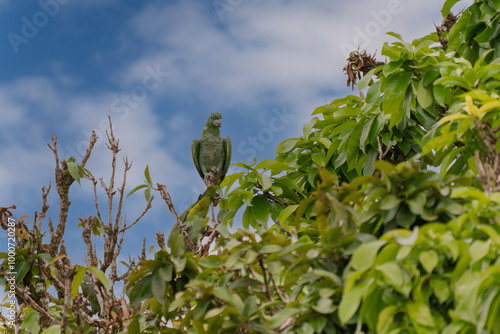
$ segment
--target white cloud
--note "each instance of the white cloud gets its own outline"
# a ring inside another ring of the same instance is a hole
[[[122,120],[111,112],[110,105],[119,93],[115,92],[105,92],[92,96],[81,94],[70,95],[62,90],[51,79],[39,77],[25,77],[5,86],[0,86],[1,117],[3,121],[0,125],[3,144],[0,148],[1,161],[0,166],[0,181],[2,188],[0,195],[0,203],[15,204],[24,213],[40,206],[40,188],[52,179],[54,162],[52,153],[46,145],[50,140],[50,133],[55,133],[59,138],[58,143],[60,158],[65,159],[73,155],[78,155],[80,160],[88,145],[90,130],[95,129],[100,137],[87,167],[97,178],[103,176],[105,180],[109,180],[111,155],[104,145],[105,131],[108,127],[107,115],[111,114],[116,138],[120,140],[122,151],[117,162],[118,175],[121,179],[123,168],[122,157],[127,156],[133,161],[133,167],[128,176],[128,191],[144,181],[143,172],[147,163],[155,177],[154,181],[166,184],[168,188],[176,193],[192,180],[191,175],[181,163],[174,158],[174,153],[163,142],[165,135],[147,100],[140,103]],[[75,186],[74,196],[92,198],[89,187],[84,186],[81,190]],[[138,195],[137,200],[142,205],[143,200]]]
[[[199,2],[189,1],[179,2],[175,6],[158,2],[147,7],[130,22],[132,33],[150,45],[158,45],[144,50],[142,56],[116,76],[119,82],[130,83],[139,81],[146,64],[158,64],[170,73],[169,80],[173,84],[161,86],[154,94],[162,94],[167,91],[185,94],[191,94],[224,110],[238,110],[242,104],[247,108],[256,108],[267,102],[285,101],[293,113],[309,115],[317,105],[349,92],[345,87],[346,78],[342,70],[346,60],[341,47],[344,43],[357,47],[355,40],[356,34],[359,30],[369,38],[362,47],[373,53],[377,49],[379,56],[384,41],[396,41],[384,33],[388,31],[399,32],[407,41],[434,31],[433,21],[439,24],[441,3],[433,1],[388,0],[370,1],[359,1],[355,3],[317,2],[313,5],[302,1],[243,1],[240,5],[225,13],[221,24],[215,9]],[[270,110],[255,110],[253,117],[266,117]]]

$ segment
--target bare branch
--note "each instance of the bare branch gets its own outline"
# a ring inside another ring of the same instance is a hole
[[[94,146],[98,138],[94,130],[92,130],[89,146],[86,151],[85,155],[82,160],[80,165],[83,167],[85,166],[88,160],[89,159]]]
[[[164,250],[166,249],[165,242],[165,236],[163,230],[162,232],[158,232],[156,233],[156,237],[157,243],[160,248],[160,249]]]
[[[146,239],[144,236],[142,249],[141,256],[140,260],[146,260],[146,250],[145,252],[146,244]]]
[[[272,272],[269,270],[268,272],[272,283],[275,291],[282,302],[287,303],[289,302],[289,298],[286,294],[286,292],[284,293],[279,289],[276,283],[275,278]]]
[[[176,225],[183,236],[188,247],[192,250],[194,254],[197,254],[198,250],[197,248],[192,241],[187,233],[186,229],[182,222],[181,222],[175,209],[171,198],[170,195],[167,190],[165,185],[160,185],[162,184],[157,183],[157,188],[160,192],[160,193],[166,204],[170,212],[172,212],[175,218],[177,225]]]
[[[151,204],[154,198],[154,195],[152,195],[151,194],[150,199],[147,204],[146,207],[139,217],[130,225],[128,226],[125,225],[119,232],[121,233],[124,232],[132,227],[140,221],[149,210],[150,208],[151,210],[152,206]]]
[[[276,218],[275,223],[280,229],[283,232],[290,237],[297,238],[298,238],[297,233],[296,235],[295,231],[290,231],[284,227],[278,219],[277,220]]]

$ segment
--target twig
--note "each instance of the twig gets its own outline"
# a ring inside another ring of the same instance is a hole
[[[293,233],[285,228],[277,218],[275,221],[275,223],[280,229],[283,232],[290,237],[294,237],[296,236],[295,233]]]
[[[288,327],[293,325],[296,319],[294,318],[296,317],[288,317],[278,328],[279,333]]]
[[[213,241],[217,238],[219,234],[216,228],[220,223],[220,221],[218,221],[213,225],[213,229],[208,239],[206,244],[204,245],[200,251],[200,253],[203,257],[204,256],[208,255],[208,252],[211,245]]]
[[[379,160],[383,160],[387,153],[389,152],[390,148],[389,146],[385,148],[387,149],[384,151],[381,144],[379,136],[377,136],[378,150],[379,156]]]
[[[269,287],[268,278],[267,280],[266,272],[262,258],[259,258],[259,264],[261,268],[262,271],[262,275],[264,279],[265,291],[269,301],[273,301],[273,298],[270,290]]]
[[[141,255],[141,259],[139,260],[146,260],[146,250],[145,252],[146,244],[146,237],[143,238],[143,243]]]
[[[85,156],[82,159],[80,165],[82,167],[84,167],[86,164],[91,155],[91,153],[96,142],[98,138],[94,130],[92,130],[89,146],[86,150]]]
[[[167,190],[165,185],[157,183],[157,190],[160,191],[161,196],[164,200],[170,212],[173,214],[177,224],[178,229],[183,236],[187,245],[192,251],[195,255],[199,251],[192,241],[187,233],[186,229],[182,222],[181,222],[175,209],[170,195]]]
[[[42,186],[42,206],[40,214],[38,216],[38,223],[37,227],[40,232],[42,228],[42,221],[46,216],[47,211],[50,207],[47,203],[47,197],[51,189],[51,182],[49,182],[49,184],[48,188],[44,186],[43,188]]]
[[[126,181],[127,172],[131,169],[132,165],[132,164],[128,162],[128,158],[125,157],[123,160],[124,162],[124,168],[122,185],[119,189],[119,199],[118,206],[115,219],[115,230],[118,230],[123,204]]]
[[[125,226],[118,232],[122,233],[129,229],[139,222],[147,212],[148,210],[152,208],[152,205],[151,205],[154,198],[154,195],[151,195],[146,207],[139,217],[130,225],[129,226]]]
[[[288,303],[289,299],[288,296],[283,294],[278,287],[275,280],[273,273],[269,270],[269,275],[271,279],[271,281],[276,292],[281,301],[285,303]]]
[[[281,205],[283,207],[281,208],[285,208],[289,205],[288,204],[268,191],[266,190],[267,191],[263,191],[263,194],[271,200]],[[261,184],[257,182],[256,186],[257,188],[262,190],[262,186]]]
[[[156,238],[158,246],[163,250],[166,249],[165,242],[165,236],[163,231],[161,232],[156,232]]]

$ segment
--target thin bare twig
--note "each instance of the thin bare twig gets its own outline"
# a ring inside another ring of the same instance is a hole
[[[272,283],[275,290],[278,296],[282,302],[287,303],[288,303],[289,299],[288,295],[282,293],[280,289],[278,287],[275,280],[273,273],[269,270],[268,272]]]
[[[262,258],[259,258],[259,264],[261,268],[262,272],[262,277],[263,275],[264,281],[265,291],[269,301],[273,301],[273,298],[271,292],[269,288],[269,283],[267,278],[266,271]]]
[[[146,239],[144,236],[143,241],[143,243],[141,255],[141,259],[139,260],[146,260],[146,250],[145,252],[146,244]]]
[[[192,251],[195,255],[199,251],[190,238],[183,223],[181,222],[175,209],[170,195],[167,190],[165,185],[157,183],[157,190],[159,190],[162,198],[163,198],[170,212],[173,214],[177,224],[177,226],[181,234],[182,234],[187,245]]]
[[[125,225],[119,232],[122,233],[129,229],[139,222],[149,210],[150,209],[152,208],[152,205],[151,205],[154,198],[154,195],[151,195],[149,200],[147,203],[146,207],[139,217],[130,225],[128,226]]]
[[[293,231],[293,233],[285,228],[277,218],[275,221],[275,223],[280,229],[283,232],[290,237],[296,237],[296,235]]]

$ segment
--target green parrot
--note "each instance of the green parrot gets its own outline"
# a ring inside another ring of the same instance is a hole
[[[194,203],[183,212],[179,218],[179,219],[186,228],[187,233],[194,245],[198,247],[201,243],[201,239],[207,227],[210,218],[207,216],[213,199],[216,195],[216,185],[210,185],[200,197],[197,202]],[[171,248],[172,252],[172,253],[177,252],[177,249],[181,249],[181,247],[173,246],[181,244],[184,251],[191,251],[190,247],[185,243],[184,236],[180,233],[177,221],[169,234],[167,241],[167,246]],[[177,248],[175,251],[173,248]]]
[[[230,164],[232,151],[231,142],[229,137],[221,138],[220,134],[221,120],[222,116],[218,111],[210,114],[199,140],[193,139],[191,147],[192,157],[196,168],[199,174],[207,185],[214,184],[219,185],[223,180],[228,170]]]

